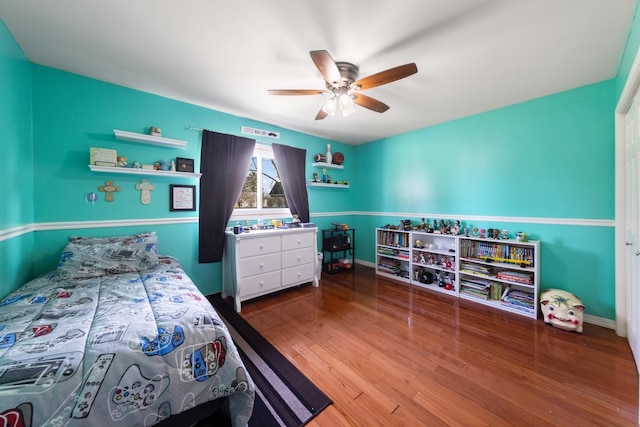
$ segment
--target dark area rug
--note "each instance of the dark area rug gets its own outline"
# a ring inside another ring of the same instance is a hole
[[[218,293],[207,297],[227,325],[240,352],[240,355],[256,385],[256,397],[253,414],[249,422],[249,427],[262,427],[283,426],[290,427],[303,426],[330,404],[331,400],[249,324],[224,301]],[[211,425],[222,426],[226,420],[218,413],[197,425],[202,427]]]

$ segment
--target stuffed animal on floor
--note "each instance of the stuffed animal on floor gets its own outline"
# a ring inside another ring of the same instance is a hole
[[[561,329],[583,333],[583,314],[585,307],[580,299],[572,293],[563,290],[553,289],[543,290],[540,296],[540,302],[544,320],[545,322]]]

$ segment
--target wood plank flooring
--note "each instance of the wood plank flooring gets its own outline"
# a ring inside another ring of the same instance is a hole
[[[373,269],[359,266],[352,271],[331,276],[323,274],[320,287],[303,286],[271,296],[243,303],[241,315],[333,400],[333,404],[308,424],[313,427],[338,426],[551,426],[564,425],[587,426],[632,426],[638,424],[638,373],[627,341],[608,329],[586,324],[583,334],[563,331],[534,320],[492,310],[483,306],[376,276]]]

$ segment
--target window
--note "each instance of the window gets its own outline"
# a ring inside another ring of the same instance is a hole
[[[275,217],[290,216],[280,177],[274,159],[273,151],[270,145],[256,144],[254,152],[240,196],[235,206],[232,219],[254,219],[258,217]]]

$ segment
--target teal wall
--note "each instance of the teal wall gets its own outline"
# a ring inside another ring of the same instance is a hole
[[[159,252],[179,257],[187,272],[204,293],[220,292],[221,286],[221,264],[198,264],[198,212],[169,212],[169,184],[199,184],[198,180],[163,177],[150,177],[155,189],[151,194],[151,204],[140,204],[140,192],[134,188],[144,176],[90,172],[88,167],[90,146],[112,149],[127,157],[129,162],[152,163],[161,159],[169,161],[177,156],[195,159],[195,170],[199,170],[201,131],[190,130],[189,126],[240,135],[241,126],[275,130],[282,134],[277,142],[306,149],[309,165],[316,153],[326,151],[326,144],[331,142],[333,151],[342,151],[347,159],[353,159],[354,147],[310,136],[197,106],[52,69],[33,65],[34,179],[35,223],[56,223],[72,221],[115,221],[142,220],[150,224],[133,227],[113,227],[113,222],[93,228],[74,230],[74,223],[62,230],[40,231],[36,234],[35,275],[53,269],[69,235],[118,235],[138,231],[155,230],[159,237]],[[175,149],[115,140],[113,128],[147,134],[149,126],[161,127],[163,136],[188,141],[187,149]],[[310,207],[317,210],[326,205],[345,210],[350,203],[347,189],[341,194],[312,189],[310,193]],[[115,201],[108,204],[97,188],[108,180],[122,189],[114,195]],[[100,196],[96,203],[86,203],[85,194],[94,191]],[[157,224],[165,219],[171,220],[184,217],[185,224]],[[337,173],[334,179],[342,179]],[[309,178],[314,171],[308,170]]]
[[[358,146],[356,153],[360,167],[355,181],[369,183],[358,195],[357,209],[361,214],[375,211],[376,215],[360,216],[355,223],[360,230],[358,258],[374,263],[374,229],[388,223],[397,224],[402,217],[441,219],[443,215],[461,220],[463,227],[496,228],[527,232],[533,240],[541,240],[541,288],[557,287],[574,292],[582,298],[589,314],[610,319],[615,318],[614,247],[614,138],[615,79],[587,86]],[[595,226],[581,226],[585,222],[594,221]],[[605,219],[607,226],[599,225]]]
[[[342,151],[345,155],[345,171],[331,171],[335,179],[351,181],[350,189],[309,188],[311,219],[323,229],[335,222],[346,223],[357,229],[356,258],[374,264],[374,228],[404,218],[457,218],[467,226],[495,227],[527,232],[541,243],[541,287],[558,287],[576,292],[585,302],[588,314],[614,320],[614,108],[640,42],[640,26],[636,15],[617,78],[359,146],[349,146],[204,108],[28,63],[6,28],[0,25],[0,77],[15,84],[0,86],[0,130],[3,135],[4,153],[16,166],[0,170],[2,200],[17,200],[0,213],[0,238],[14,227],[37,225],[37,230],[0,240],[3,280],[0,295],[12,290],[25,280],[54,268],[68,235],[117,235],[150,230],[158,232],[161,252],[177,256],[205,294],[221,290],[221,264],[197,264],[197,212],[172,213],[168,208],[169,183],[194,183],[198,181],[151,178],[155,188],[150,206],[141,205],[135,185],[142,176],[92,173],[87,166],[90,146],[113,148],[133,161],[149,162],[177,157],[193,157],[199,170],[200,132],[189,130],[188,125],[239,136],[241,125],[281,131],[280,143],[307,149],[308,163],[331,142],[333,151]],[[113,128],[144,133],[150,125],[161,127],[165,136],[188,141],[188,149],[178,150],[115,141]],[[84,196],[111,178],[121,189],[113,203],[106,203],[102,194],[95,204],[85,203]],[[139,220],[140,226],[119,226],[118,221]],[[308,166],[309,178],[315,170]]]
[[[31,126],[31,66],[1,20],[0,22],[0,88],[0,145],[2,156],[2,167],[0,167],[0,260],[0,296],[12,290],[16,283],[21,283],[32,276],[32,264],[31,253],[33,249],[33,236],[29,229],[33,221],[34,204],[33,199],[33,148]]]

